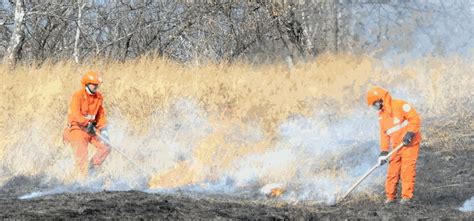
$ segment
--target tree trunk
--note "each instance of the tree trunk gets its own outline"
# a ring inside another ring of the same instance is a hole
[[[340,27],[340,20],[341,14],[339,10],[338,9],[338,0],[334,1],[334,13],[333,11],[334,17],[334,51],[337,52],[338,52],[339,48],[339,43]]]
[[[86,4],[81,1],[79,1],[78,9],[77,24],[75,39],[74,46],[74,54],[73,52],[74,59],[76,63],[80,63],[80,54],[79,43],[82,26],[82,12]]]
[[[25,39],[24,26],[25,8],[23,0],[17,0],[15,5],[14,26],[12,31],[12,35],[10,41],[7,51],[4,57],[4,63],[11,65],[15,65],[19,59],[24,40]]]

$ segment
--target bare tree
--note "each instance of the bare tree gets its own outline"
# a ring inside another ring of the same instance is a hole
[[[24,30],[24,26],[25,8],[23,0],[16,0],[15,7],[14,21],[14,25],[8,48],[5,56],[4,57],[4,62],[13,65],[15,65],[19,58],[25,38]]]
[[[183,62],[199,59],[210,60],[225,60],[250,59],[257,62],[272,62],[276,59],[285,59],[290,67],[301,59],[309,58],[326,51],[339,52],[389,53],[391,49],[406,50],[427,45],[424,49],[442,54],[454,50],[465,50],[474,47],[472,39],[473,20],[472,2],[465,0],[449,2],[413,2],[409,1],[393,3],[389,1],[348,1],[344,0],[330,1],[315,0],[311,3],[254,1],[233,1],[198,3],[167,0],[154,1],[148,0],[111,0],[91,1],[87,0],[39,1],[19,0],[14,2],[3,0],[0,5],[0,55],[5,63],[15,64],[18,60],[41,62],[48,60],[56,61],[70,59],[78,63],[97,58],[108,60],[124,60],[149,54],[168,57]],[[414,44],[419,38],[429,39],[418,44]],[[456,35],[445,30],[454,29]]]
[[[82,25],[82,10],[83,12],[85,5],[86,7],[86,3],[81,0],[78,1],[78,6],[77,25],[75,38],[74,47],[74,54],[73,54],[75,62],[78,63],[80,62],[80,53],[79,42],[81,33]]]

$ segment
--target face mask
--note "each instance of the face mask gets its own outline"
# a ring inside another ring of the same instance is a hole
[[[381,110],[383,107],[383,101],[381,100],[374,102],[372,106],[373,108],[377,110]]]
[[[94,86],[96,87],[90,86],[94,84],[89,84],[87,85],[86,86],[86,91],[90,94],[95,94],[98,88],[98,85],[96,85]]]

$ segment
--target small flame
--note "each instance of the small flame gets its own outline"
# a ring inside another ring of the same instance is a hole
[[[277,197],[281,196],[284,192],[285,190],[282,188],[274,188],[273,190],[272,188],[270,195],[269,193],[269,197]]]
[[[278,184],[272,183],[270,184],[268,184],[263,187],[262,186],[261,192],[266,196],[270,198],[279,197],[285,192],[285,189],[284,189],[282,184]]]

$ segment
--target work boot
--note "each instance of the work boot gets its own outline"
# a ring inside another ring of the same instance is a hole
[[[399,203],[401,204],[399,205],[411,205],[412,201],[410,198],[402,198]]]
[[[384,203],[386,205],[391,204],[395,202],[395,199],[386,199]]]
[[[89,164],[88,175],[89,177],[93,177],[97,176],[98,173],[100,169],[100,166],[96,165],[94,165],[91,163]]]

